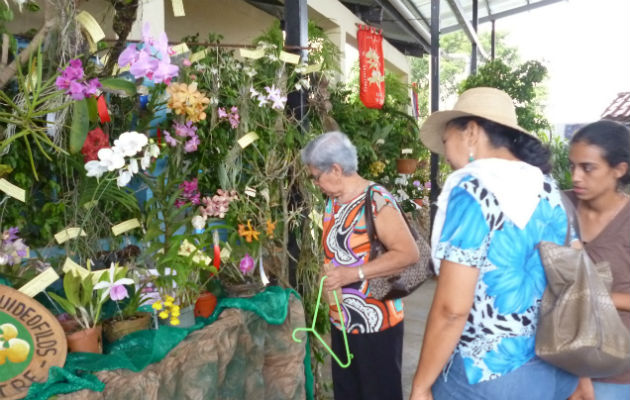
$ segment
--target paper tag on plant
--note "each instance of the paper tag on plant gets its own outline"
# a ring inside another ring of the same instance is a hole
[[[259,138],[257,134],[255,132],[251,131],[237,140],[237,142],[242,149],[246,148],[248,146],[252,143]]]
[[[59,276],[51,266],[21,287],[19,291],[31,297],[33,297],[42,291],[47,287],[58,279],[59,279]]]
[[[411,154],[413,153],[413,149],[409,148],[405,148],[401,150],[401,152],[403,155],[407,154]]]
[[[257,193],[255,189],[248,186],[247,186],[244,191],[244,194],[250,197],[255,197]]]
[[[312,65],[308,65],[305,70],[304,73],[307,74],[319,71],[321,70],[322,66],[321,64],[310,64]]]
[[[173,12],[174,17],[180,17],[185,16],[185,12],[184,7],[182,0],[171,0]]]
[[[88,35],[91,40],[96,43],[105,38],[106,36],[104,32],[94,17],[88,12],[84,10],[79,13],[76,17],[77,22],[82,26]]]
[[[190,52],[190,50],[186,43],[181,43],[172,47],[173,53],[174,51],[173,56],[175,56],[188,52]]]
[[[283,51],[281,51],[279,58],[282,61],[286,63],[294,64],[298,64],[300,59],[300,55]]]
[[[114,235],[117,236],[132,229],[137,228],[141,226],[139,221],[137,218],[133,218],[125,221],[116,225],[111,228]]]
[[[58,244],[61,244],[71,239],[73,239],[80,235],[81,236],[88,236],[81,228],[77,227],[71,227],[63,230],[55,234],[54,237]]]
[[[190,62],[192,63],[201,60],[206,57],[208,50],[206,49],[193,53],[189,59]]]
[[[264,49],[260,48],[253,50],[242,48],[238,50],[241,57],[253,59],[258,59],[264,56]]]
[[[25,203],[25,191],[19,187],[12,184],[3,177],[0,181],[0,190],[12,197]]]

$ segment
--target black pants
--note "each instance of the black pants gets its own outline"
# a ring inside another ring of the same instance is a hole
[[[354,355],[348,368],[341,368],[333,358],[332,362],[332,373],[334,393],[334,399],[339,400],[402,400],[402,389],[401,374],[404,320],[397,325],[382,332],[366,334],[347,334],[350,352]],[[332,349],[342,362],[346,362],[345,349],[342,333],[335,327],[331,325],[331,339]]]

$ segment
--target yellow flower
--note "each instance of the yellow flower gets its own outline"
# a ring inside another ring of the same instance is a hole
[[[189,85],[185,83],[171,83],[166,89],[170,96],[168,103],[168,107],[173,110],[179,115],[185,115],[187,119],[193,122],[197,122],[206,118],[205,110],[210,101],[206,96],[197,90],[197,83],[194,82]]]
[[[276,227],[276,223],[278,222],[274,222],[270,219],[267,219],[266,224],[266,233],[269,238],[273,238],[274,236],[274,231]]]
[[[159,317],[162,319],[167,319],[169,315],[168,311],[163,311],[159,313]]]
[[[170,323],[172,325],[179,325],[180,323],[179,319],[177,318],[171,318]]]
[[[173,306],[173,305],[172,301],[168,300],[167,299],[164,303],[165,308],[166,307],[170,307],[169,308]]]
[[[175,306],[171,307],[171,312],[176,312],[174,311],[179,312],[180,310],[180,306],[178,305],[173,305]]]
[[[172,317],[176,317],[180,316],[180,311],[179,309],[175,309],[171,311],[171,315]]]
[[[166,301],[173,302],[175,300],[172,296],[166,295],[166,298],[165,296]]]
[[[162,309],[162,305],[161,301],[156,301],[158,302],[153,303],[152,308],[155,310],[160,310]]]
[[[253,239],[254,240],[259,240],[259,236],[260,232],[254,229],[251,225],[251,220],[247,220],[247,228],[242,224],[238,224],[238,232],[239,236],[244,237],[246,241],[246,242],[251,243]]]

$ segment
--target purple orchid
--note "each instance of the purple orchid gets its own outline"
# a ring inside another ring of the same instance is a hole
[[[175,134],[181,137],[192,137],[196,136],[197,127],[193,125],[192,121],[189,121],[184,124],[177,122],[174,125],[175,130]]]
[[[109,269],[109,280],[101,281],[94,285],[93,290],[100,290],[105,289],[101,297],[101,303],[109,296],[113,301],[119,301],[129,296],[127,290],[123,285],[129,285],[134,284],[134,280],[127,278],[122,278],[115,281],[115,276],[117,267],[116,264],[112,263]]]
[[[168,45],[168,40],[166,35],[163,31],[159,36],[157,40],[150,36],[150,25],[146,22],[142,30],[143,39],[143,45],[140,49],[134,44],[130,44],[120,55],[118,59],[118,63],[121,67],[128,65],[130,66],[129,72],[136,78],[145,77],[157,83],[169,83],[172,78],[177,76],[179,72],[179,67],[170,63],[170,55],[172,55],[172,50]]]
[[[254,269],[255,263],[254,265],[254,260],[247,252],[244,257],[241,260],[239,266],[240,271],[245,275],[247,275],[253,271]]]
[[[164,133],[165,142],[172,147],[176,147],[178,144],[177,140],[173,137],[172,137],[168,131],[164,131],[163,133]]]
[[[58,90],[64,90],[73,100],[82,100],[85,98],[90,97],[96,94],[101,85],[101,84],[96,77],[87,82],[84,81],[84,73],[80,59],[72,59],[66,68],[61,71],[61,75],[57,77],[55,84]]]
[[[200,143],[199,137],[195,134],[194,136],[191,136],[189,140],[185,142],[184,148],[185,153],[189,153],[197,151],[198,146]]]

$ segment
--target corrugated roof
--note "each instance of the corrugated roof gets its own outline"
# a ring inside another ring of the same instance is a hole
[[[628,124],[630,121],[630,92],[620,92],[614,100],[606,109],[602,114],[601,117],[605,119],[608,119]]]

